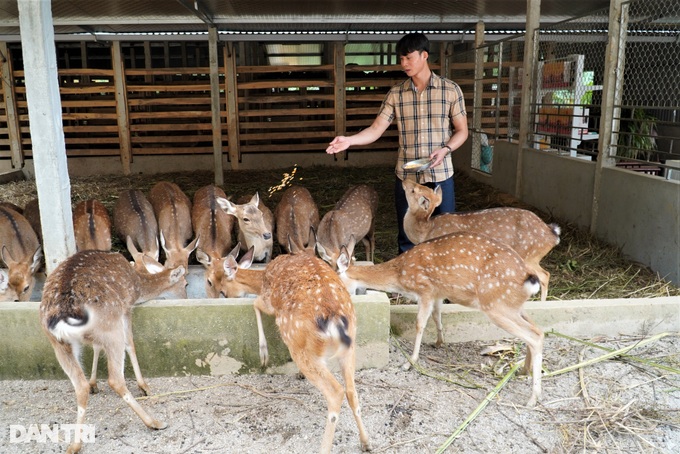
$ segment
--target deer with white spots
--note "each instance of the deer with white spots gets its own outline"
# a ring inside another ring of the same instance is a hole
[[[161,264],[147,256],[142,257],[146,267],[143,271],[131,266],[122,253],[88,250],[76,253],[58,265],[46,280],[39,312],[41,324],[54,350],[59,363],[75,388],[77,403],[77,424],[84,424],[86,409],[90,392],[96,392],[96,360],[90,383],[86,378],[80,363],[80,355],[83,344],[92,344],[97,358],[99,350],[104,350],[108,358],[109,384],[141,419],[147,427],[154,429],[164,429],[167,425],[149,415],[137,402],[127,387],[123,373],[126,350],[130,358],[139,387],[145,395],[150,394],[150,389],[141,374],[134,345],[131,322],[131,311],[134,304],[151,299],[179,283],[186,285],[184,266],[166,270]],[[77,439],[69,445],[67,452],[72,453],[79,452],[82,447],[81,441]]]
[[[276,226],[277,241],[282,249],[287,252],[291,252],[290,247],[291,245],[298,250],[304,249],[314,240],[310,236],[310,228],[315,231],[318,227],[320,219],[317,205],[308,189],[300,186],[292,186],[282,193],[281,198],[274,211]]]
[[[538,279],[513,249],[486,236],[463,232],[443,236],[417,245],[410,250],[385,263],[369,266],[357,266],[352,264],[351,256],[354,240],[341,250],[337,265],[339,275],[351,294],[359,287],[389,292],[397,292],[418,303],[418,310],[413,354],[408,362],[402,367],[406,370],[418,360],[423,333],[428,320],[433,313],[437,331],[436,347],[444,342],[441,310],[444,300],[482,311],[496,325],[524,341],[528,347],[523,371],[533,374],[532,394],[527,405],[534,406],[540,395],[543,340],[543,333],[523,312],[523,304],[540,289]]]
[[[219,285],[223,275],[223,265],[224,259],[232,247],[232,233],[236,219],[224,211],[217,202],[217,198],[226,198],[224,191],[213,185],[201,187],[194,195],[191,215],[194,231],[199,240],[199,244],[196,250],[196,258],[205,267],[205,289],[207,298],[219,298]]]
[[[272,259],[273,245],[274,217],[271,211],[259,197],[258,192],[251,197],[245,196],[238,199],[236,204],[231,203],[228,199],[218,199],[218,202],[223,209],[237,218],[237,237],[239,242],[247,248],[254,247],[254,261],[267,263]]]
[[[318,258],[308,253],[299,253],[279,256],[268,264],[265,271],[260,295],[254,301],[260,344],[260,358],[264,367],[268,361],[268,348],[262,325],[261,312],[274,316],[282,338],[300,371],[324,396],[327,402],[328,414],[320,452],[330,453],[342,403],[346,394],[358,428],[361,446],[364,451],[370,450],[368,437],[362,421],[359,402],[354,383],[356,331],[356,317],[350,296],[337,275],[328,265]],[[328,368],[326,361],[332,356],[338,359],[345,385],[345,390]]]
[[[142,191],[137,189],[122,190],[113,208],[114,228],[120,239],[125,240],[130,237],[138,250],[157,261],[159,260],[159,242],[158,238],[159,234],[157,220],[154,213],[152,205]]]
[[[316,246],[320,257],[334,268],[342,246],[347,244],[351,236],[362,241],[365,247],[366,260],[373,261],[375,246],[374,234],[375,226],[375,219],[379,198],[376,190],[368,185],[360,184],[350,188],[335,205],[334,209],[326,213],[321,220],[318,227]]]
[[[35,274],[41,265],[42,251],[37,235],[25,217],[18,212],[6,206],[0,206],[0,257],[7,266],[7,286],[2,298],[6,301],[29,301],[35,282]]]
[[[441,202],[441,189],[439,185],[435,190],[405,179],[403,186],[409,207],[404,219],[404,231],[414,245],[446,234],[463,231],[483,234],[509,246],[517,252],[532,272],[538,276],[541,286],[541,301],[547,300],[550,273],[540,266],[540,262],[560,241],[560,227],[556,224],[547,224],[531,211],[524,209],[508,207],[495,208],[463,213],[446,213],[431,217],[433,211]]]
[[[162,181],[155,184],[149,192],[148,198],[152,206],[158,223],[160,240],[165,256],[165,267],[174,268],[181,265],[188,269],[189,257],[197,245],[198,239],[192,239],[193,231],[191,217],[191,201],[176,183],[166,181]],[[186,299],[186,294],[181,298]]]
[[[77,251],[90,250],[97,250],[110,251],[112,246],[112,231],[111,220],[107,209],[101,201],[94,199],[78,202],[74,208],[73,217],[74,234]]]

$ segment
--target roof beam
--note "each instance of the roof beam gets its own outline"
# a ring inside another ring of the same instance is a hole
[[[190,11],[205,23],[211,26],[214,26],[213,15],[210,11],[207,10],[200,0],[177,0],[177,2]]]

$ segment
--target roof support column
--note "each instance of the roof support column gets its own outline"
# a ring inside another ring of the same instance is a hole
[[[522,177],[523,171],[523,153],[529,142],[529,134],[531,133],[532,121],[531,115],[535,93],[535,74],[537,66],[538,56],[538,31],[540,24],[540,20],[541,0],[527,0],[526,35],[525,33],[522,85],[521,97],[522,101],[520,109],[519,141],[517,161],[516,176],[515,196],[522,199],[523,183]]]
[[[220,97],[219,71],[218,58],[218,35],[216,27],[212,26],[209,29],[209,53],[210,75],[211,97],[212,127],[212,137],[214,161],[215,184],[220,186],[224,184],[222,153],[222,135],[221,120]]]
[[[43,228],[43,247],[48,275],[58,264],[76,251],[73,230],[70,185],[67,164],[59,88],[53,25],[51,11],[51,1],[43,0],[18,0],[19,19],[23,54],[30,129],[41,221]]]

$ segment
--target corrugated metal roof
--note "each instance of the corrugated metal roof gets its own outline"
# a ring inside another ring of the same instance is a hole
[[[527,0],[242,0],[111,0],[104,2],[88,0],[52,0],[52,13],[56,36],[78,33],[205,33],[211,24],[223,33],[258,32],[305,32],[344,33],[376,31],[401,33],[405,31],[418,30],[427,32],[473,30],[477,21],[484,21],[487,30],[524,29]],[[608,7],[610,0],[541,0],[542,23],[556,22]],[[3,39],[19,38],[19,25],[17,0],[0,0],[0,33]]]

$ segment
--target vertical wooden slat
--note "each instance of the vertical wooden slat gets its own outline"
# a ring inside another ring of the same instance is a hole
[[[8,48],[6,42],[0,42],[0,51],[3,57],[2,66],[2,88],[4,96],[4,100],[10,148],[12,169],[21,169],[24,163],[20,129],[16,105],[15,88],[11,56]]]
[[[226,41],[224,51],[225,73],[225,89],[227,113],[228,139],[228,151],[232,169],[238,169],[240,156],[239,128],[238,109],[238,89],[237,85],[236,60],[235,43]]]
[[[132,154],[128,111],[126,81],[125,80],[124,61],[122,55],[120,41],[113,41],[112,50],[112,63],[114,74],[115,93],[120,149],[121,162],[123,167],[123,173],[128,176],[131,172]]]
[[[343,42],[333,42],[334,79],[335,93],[334,102],[335,110],[334,114],[335,122],[335,136],[346,134],[346,92],[345,85],[346,81],[345,60],[345,47]],[[346,150],[344,156],[348,160],[348,153]],[[338,155],[334,155],[336,161]]]
[[[211,101],[212,123],[212,136],[214,163],[215,181],[215,185],[223,185],[224,181],[223,172],[222,149],[220,94],[218,56],[218,36],[216,27],[209,27],[209,50],[210,72]]]
[[[145,65],[145,69],[151,69],[152,67],[151,47],[149,41],[144,41],[143,45],[144,47]],[[149,75],[145,75],[145,82],[147,83],[151,83],[152,81],[152,75],[148,74]]]

